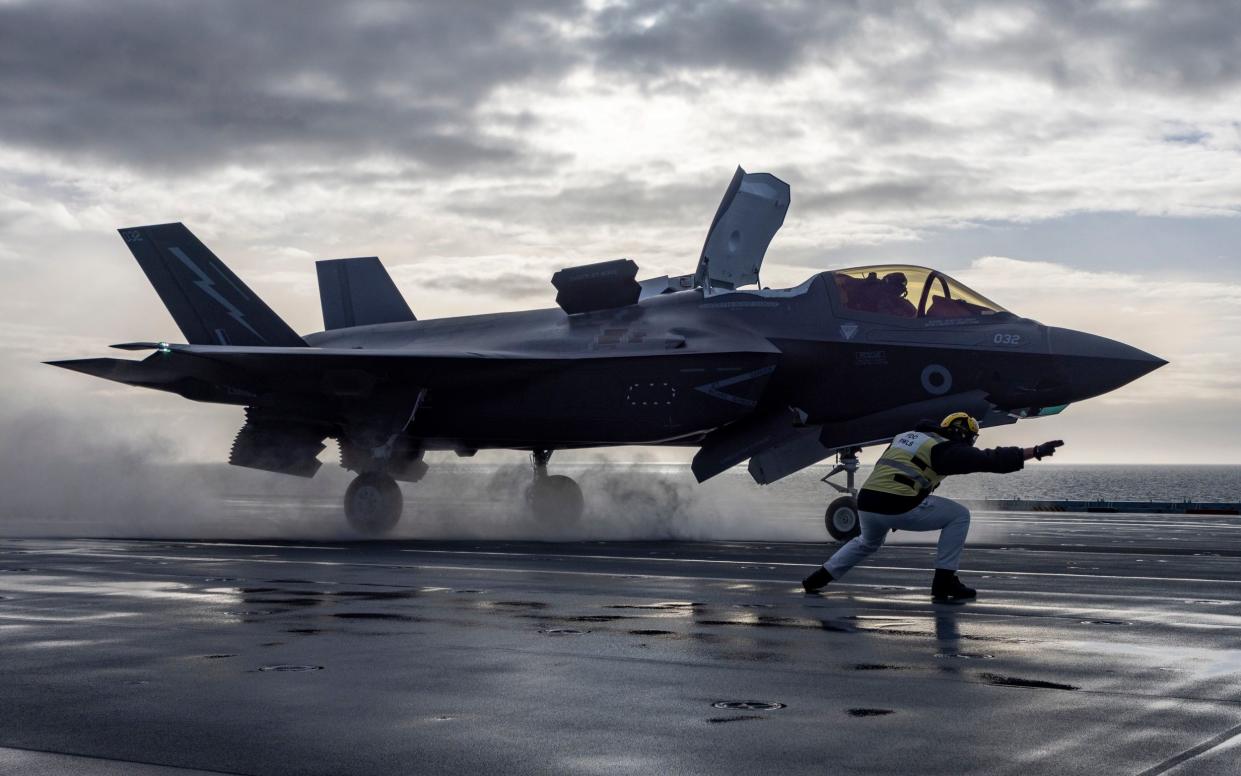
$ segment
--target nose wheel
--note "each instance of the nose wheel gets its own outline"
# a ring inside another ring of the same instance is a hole
[[[569,525],[577,523],[581,519],[584,509],[584,500],[581,488],[572,478],[564,475],[549,475],[546,470],[552,453],[548,450],[537,450],[532,453],[534,477],[526,492],[526,503],[532,514],[538,521],[553,525]]]
[[[369,537],[377,537],[389,533],[399,521],[403,507],[403,498],[400,488],[392,477],[384,473],[371,471],[360,474],[355,478],[346,491],[344,503],[347,522],[359,533]]]
[[[825,523],[827,531],[831,537],[839,541],[846,541],[860,534],[860,524],[855,499],[849,495],[832,500],[825,513]]]
[[[844,495],[833,500],[828,506],[825,513],[825,526],[830,536],[837,541],[848,541],[860,534],[860,522],[856,501],[855,475],[859,467],[859,461],[857,454],[862,448],[847,448],[839,453],[837,465],[821,480]],[[841,473],[845,474],[846,482],[844,486],[831,481],[830,478]]]

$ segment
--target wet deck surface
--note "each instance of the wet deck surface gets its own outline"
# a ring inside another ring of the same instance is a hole
[[[754,543],[536,543],[244,544],[82,540],[0,541],[0,773],[164,774],[186,769],[243,774],[567,773],[1234,774],[1241,772],[1241,524],[1237,517],[982,515],[979,528],[1003,529],[1009,543],[970,546],[963,577],[981,589],[980,601],[960,606],[931,604],[927,594],[931,548],[895,543],[824,595],[804,596],[795,583],[828,552],[824,545]]]

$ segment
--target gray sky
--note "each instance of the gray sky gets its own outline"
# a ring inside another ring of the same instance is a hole
[[[232,3],[0,2],[0,358],[7,380],[0,416],[56,410],[78,427],[140,440],[169,437],[178,456],[223,460],[241,414],[38,366],[38,359],[103,355],[108,343],[180,336],[114,230],[120,226],[183,220],[300,332],[320,329],[313,259],[380,254],[420,318],[552,305],[551,272],[562,266],[627,255],[648,275],[691,271],[719,197],[737,163],[790,181],[794,204],[765,264],[764,282],[791,286],[820,269],[891,260],[938,265],[1019,314],[1124,340],[1174,362],[1132,386],[1049,419],[994,433],[996,442],[1066,437],[1065,461],[1237,461],[1241,452],[1241,62],[1241,4],[1234,2],[831,3],[675,2]]]

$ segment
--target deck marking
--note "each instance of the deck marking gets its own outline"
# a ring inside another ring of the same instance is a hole
[[[734,577],[701,577],[693,575],[661,574],[643,574],[632,572],[600,572],[534,569],[502,569],[465,566],[454,566],[384,563],[364,563],[353,561],[284,560],[273,557],[209,557],[154,555],[141,555],[122,552],[70,552],[42,551],[42,554],[61,554],[73,557],[95,557],[111,559],[137,558],[151,560],[215,563],[259,563],[330,566],[353,566],[397,569],[404,568],[437,568],[461,570],[505,571],[523,573],[571,574],[597,576],[669,579],[725,579],[738,581],[780,584],[782,580]],[[971,569],[969,574],[989,574],[1015,576],[1050,577],[1196,583],[1218,585],[1228,584],[1241,585],[1241,579],[1212,579],[1144,576],[1077,574],[1058,572],[1041,572]],[[705,560],[615,556],[584,556],[567,557],[632,561],[669,560],[687,563],[707,563],[808,568],[812,563]],[[930,569],[923,567],[865,566],[868,570],[899,571],[926,574]],[[528,554],[522,557],[545,558],[557,556]],[[444,552],[453,553],[458,551],[431,551],[424,552]],[[787,584],[793,585],[796,580],[788,580]],[[468,554],[464,551],[457,554]]]
[[[1241,734],[1241,724],[1225,731],[1217,736],[1168,759],[1136,775],[1139,776],[1157,776],[1166,772],[1187,761],[1218,747]]]

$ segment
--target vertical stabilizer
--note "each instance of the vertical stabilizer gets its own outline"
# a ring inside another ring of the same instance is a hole
[[[305,347],[305,342],[181,223],[122,228],[118,231],[190,344],[289,347]]]
[[[320,260],[316,264],[325,330],[330,330],[375,324],[414,321],[415,316],[377,257]]]

